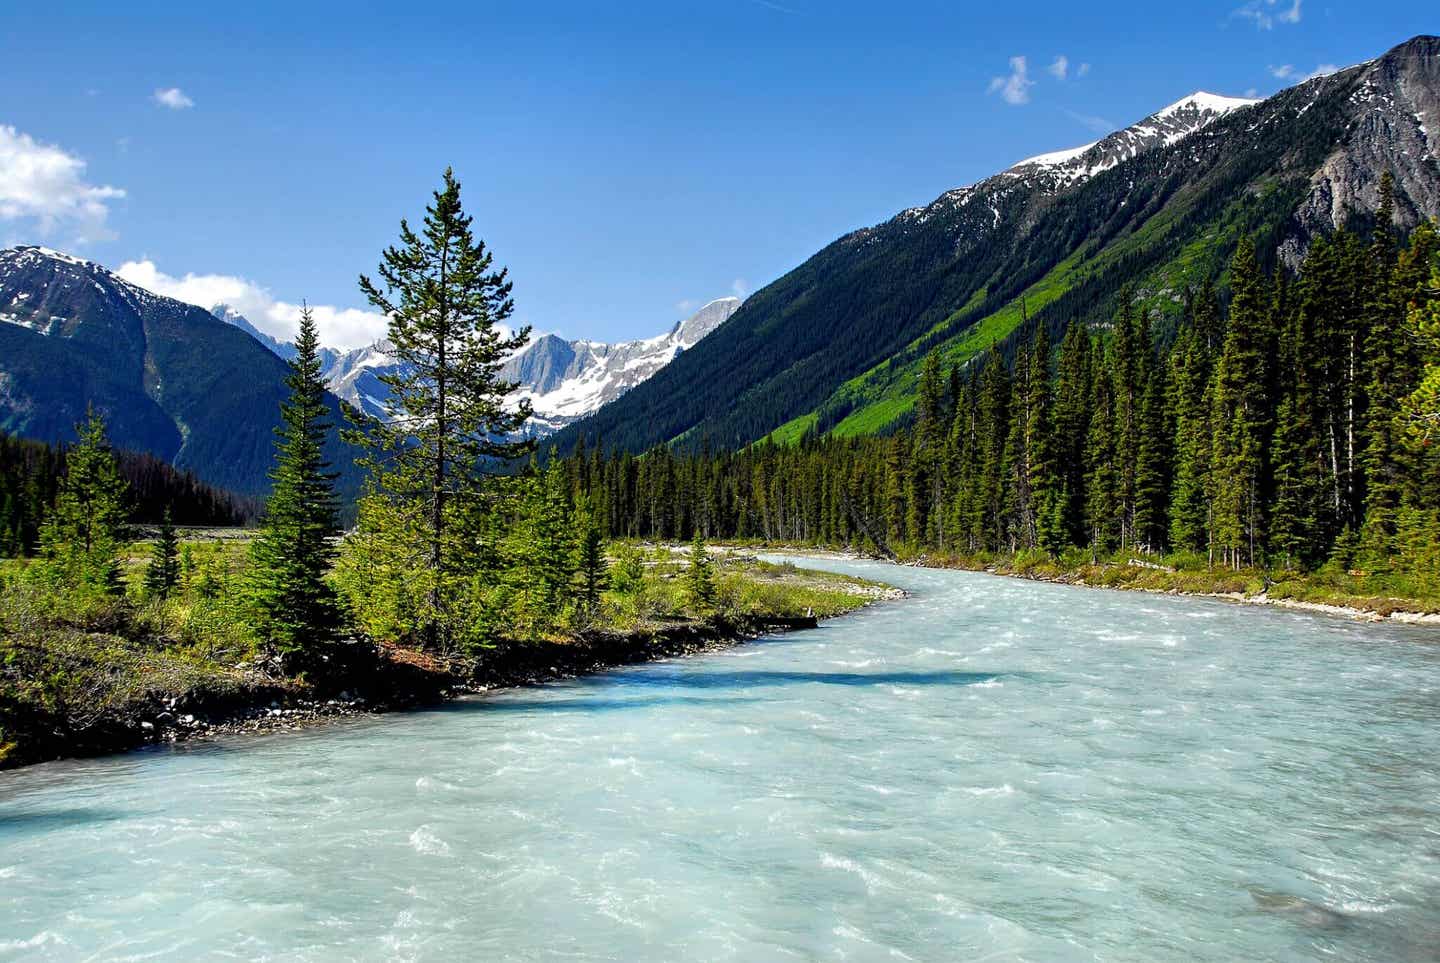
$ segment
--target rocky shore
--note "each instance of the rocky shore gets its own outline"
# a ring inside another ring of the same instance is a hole
[[[266,674],[264,666],[242,666],[222,685],[199,685],[176,695],[142,698],[94,716],[37,719],[23,740],[26,751],[6,759],[7,767],[62,758],[99,755],[156,745],[229,735],[293,731],[340,719],[366,716],[439,703],[457,697],[587,675],[620,666],[717,650],[770,634],[816,627],[818,618],[752,618],[731,621],[675,619],[651,623],[630,631],[591,631],[569,641],[498,647],[476,660],[445,660],[415,650],[353,642],[333,680],[321,686]],[[867,598],[895,597],[887,591]]]

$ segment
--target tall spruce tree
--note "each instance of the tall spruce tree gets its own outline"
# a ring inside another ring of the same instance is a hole
[[[302,661],[318,654],[335,638],[341,618],[335,594],[326,577],[337,553],[331,539],[338,529],[336,497],[332,486],[336,477],[323,453],[331,429],[317,330],[311,310],[304,308],[286,382],[290,395],[281,405],[281,423],[276,429],[273,485],[260,532],[252,544],[248,588],[258,634],[281,655]]]
[[[1232,297],[1229,323],[1223,349],[1215,370],[1213,403],[1216,536],[1225,561],[1237,568],[1257,562],[1263,546],[1267,455],[1272,418],[1267,387],[1271,376],[1270,361],[1273,356],[1272,306],[1252,241],[1244,237],[1231,260]]]
[[[172,522],[171,511],[166,507],[144,578],[144,587],[147,595],[162,602],[166,601],[179,582],[180,574],[180,558],[176,531]]]
[[[703,535],[697,530],[691,542],[685,582],[688,605],[693,614],[701,616],[713,613],[717,595],[714,580],[714,564]]]
[[[359,283],[369,302],[386,315],[391,352],[399,373],[381,376],[390,391],[386,422],[367,425],[377,492],[403,511],[424,554],[422,576],[427,587],[425,610],[419,617],[420,637],[430,646],[449,651],[455,636],[458,601],[473,577],[459,564],[478,536],[480,503],[496,490],[486,484],[494,466],[527,453],[529,444],[512,440],[531,414],[527,401],[508,408],[504,399],[516,386],[498,377],[505,359],[528,342],[528,327],[510,335],[502,324],[513,314],[512,287],[505,269],[493,269],[493,254],[473,232],[472,219],[461,207],[461,185],[447,167],[442,188],[435,191],[419,234],[402,219],[399,245],[385,249],[378,271],[379,284],[362,275]]]
[[[576,594],[579,607],[585,618],[592,619],[598,611],[602,594],[609,584],[609,573],[605,552],[605,543],[597,512],[586,501],[577,513],[577,523],[579,530],[577,534],[578,551],[576,570]]]

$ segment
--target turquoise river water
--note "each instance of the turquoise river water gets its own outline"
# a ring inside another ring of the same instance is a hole
[[[1440,948],[1440,633],[1207,601],[1083,589],[959,573],[820,559],[807,564],[875,576],[914,593],[812,631],[556,685],[498,693],[427,711],[346,722],[294,734],[230,739],[0,774],[0,959],[851,960],[1435,960]]]

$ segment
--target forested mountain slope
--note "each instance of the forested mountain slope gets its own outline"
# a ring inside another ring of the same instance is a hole
[[[1347,224],[1364,227],[1373,216],[1382,171],[1395,177],[1396,224],[1404,228],[1440,213],[1440,170],[1434,145],[1440,138],[1440,38],[1419,36],[1371,62],[1301,84],[1256,104],[1199,93],[1091,146],[1036,158],[876,226],[846,235],[749,299],[726,325],[645,383],[556,437],[564,451],[582,435],[631,451],[677,440],[738,447],[768,435],[791,441],[805,431],[846,435],[881,431],[910,413],[920,358],[938,346],[945,364],[957,365],[1042,323],[1056,336],[1067,318],[1107,318],[1122,286],[1134,283],[1142,301],[1172,317],[1179,312],[1187,286],[1219,274],[1242,234],[1293,268],[1316,235]]]
[[[74,428],[92,404],[105,418],[115,447],[149,453],[212,484],[247,496],[267,493],[280,400],[286,397],[286,363],[248,334],[200,308],[155,294],[124,281],[99,265],[34,246],[0,250],[0,431],[52,443],[75,440]],[[347,492],[359,489],[352,451],[332,435],[328,454]],[[339,399],[329,398],[337,425],[342,423]]]

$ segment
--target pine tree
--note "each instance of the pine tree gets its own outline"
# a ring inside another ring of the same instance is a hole
[[[557,458],[552,458],[543,473],[532,463],[525,475],[515,481],[520,495],[513,502],[514,513],[505,536],[507,561],[505,575],[512,594],[511,620],[521,638],[534,642],[553,629],[559,621],[576,574],[577,548],[563,468]]]
[[[1216,538],[1227,561],[1236,568],[1257,563],[1264,535],[1264,504],[1271,411],[1267,388],[1274,345],[1271,329],[1272,310],[1253,244],[1247,237],[1240,242],[1231,263],[1232,298],[1230,319],[1222,353],[1214,373],[1214,447]]]
[[[1323,462],[1320,452],[1321,439],[1315,421],[1314,365],[1309,355],[1312,344],[1306,311],[1291,311],[1283,321],[1278,344],[1278,403],[1269,458],[1272,472],[1272,494],[1269,531],[1270,548],[1286,566],[1306,566],[1320,560],[1323,550],[1320,514],[1323,503]]]
[[[1212,482],[1211,467],[1213,448],[1211,370],[1220,326],[1212,286],[1208,283],[1192,298],[1168,359],[1170,406],[1174,418],[1173,481],[1169,506],[1169,542],[1175,548],[1188,551],[1205,551],[1211,546],[1212,506],[1209,496]]]
[[[252,544],[248,587],[257,633],[281,655],[302,660],[317,655],[336,637],[340,616],[336,596],[326,577],[336,555],[331,539],[338,528],[334,478],[322,451],[331,428],[317,332],[312,312],[302,309],[295,356],[290,360],[286,382],[290,395],[281,405],[281,424],[276,430],[273,486],[260,533]]]
[[[713,563],[703,536],[697,531],[691,542],[686,576],[687,604],[692,613],[703,616],[709,614],[713,611],[716,599],[716,590],[714,582]]]
[[[1159,553],[1166,548],[1167,522],[1171,481],[1171,444],[1173,428],[1167,406],[1167,372],[1164,366],[1151,364],[1140,403],[1135,481],[1134,537],[1136,545],[1144,551]]]
[[[172,523],[170,510],[167,506],[144,578],[144,586],[147,596],[165,602],[180,581],[180,559],[176,531]]]
[[[602,594],[609,584],[609,574],[605,554],[605,543],[597,515],[586,506],[577,513],[580,529],[578,534],[577,597],[580,609],[587,619],[593,618],[598,610]]]
[[[1009,432],[1011,393],[1010,378],[1000,354],[992,349],[981,376],[978,400],[977,433],[977,497],[974,504],[976,531],[981,533],[980,548],[998,549],[1006,542],[1009,519],[1006,494],[1005,450]]]
[[[1397,283],[1395,242],[1392,234],[1393,208],[1393,180],[1388,170],[1381,176],[1380,201],[1370,251],[1370,277],[1365,354],[1370,379],[1366,387],[1365,426],[1366,445],[1363,457],[1365,502],[1361,538],[1367,554],[1374,561],[1388,558],[1395,550],[1396,522],[1404,487],[1404,458],[1399,419],[1402,395],[1416,378],[1414,342],[1405,336],[1404,309]]]
[[[1114,395],[1115,381],[1112,371],[1112,356],[1108,351],[1095,372],[1090,399],[1089,425],[1084,454],[1085,476],[1085,503],[1084,517],[1087,528],[1087,539],[1093,559],[1114,551],[1120,539],[1120,485],[1116,462],[1115,439],[1116,408]]]
[[[92,407],[85,422],[77,426],[78,443],[65,454],[65,475],[59,486],[54,506],[41,531],[41,551],[52,569],[65,582],[73,586],[83,586],[116,596],[123,591],[119,555],[126,525],[129,487],[120,474],[106,435],[105,422]]]
[[[1067,544],[1083,544],[1087,539],[1085,506],[1086,450],[1090,427],[1092,383],[1091,336],[1083,324],[1072,319],[1066,330],[1060,349],[1054,397],[1054,424],[1055,454],[1059,487],[1066,494],[1062,509],[1064,540]]]
[[[435,192],[419,234],[402,219],[399,246],[385,249],[379,271],[380,285],[362,275],[359,284],[371,303],[388,317],[392,357],[402,373],[381,376],[390,390],[386,422],[366,425],[366,435],[376,451],[370,462],[378,490],[410,518],[423,555],[426,607],[420,618],[420,634],[426,644],[448,651],[464,617],[456,605],[473,576],[457,563],[474,543],[483,495],[497,491],[486,483],[489,467],[524,454],[530,445],[510,440],[530,416],[528,402],[507,409],[505,398],[516,386],[498,378],[505,359],[528,342],[528,327],[509,336],[501,325],[514,311],[506,269],[492,270],[493,255],[472,230],[472,219],[462,209],[460,184],[447,168],[442,189]]]

